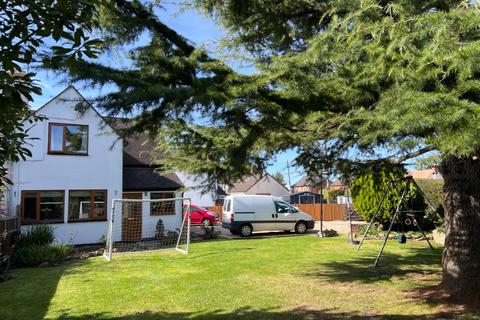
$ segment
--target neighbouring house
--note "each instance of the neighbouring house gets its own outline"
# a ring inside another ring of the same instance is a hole
[[[313,178],[306,176],[305,176],[292,186],[292,192],[294,193],[307,192],[316,193],[320,193],[321,189],[320,182],[320,178]],[[328,189],[330,184],[330,183],[327,179],[323,179],[322,183],[323,185],[323,189]]]
[[[329,190],[346,190],[348,187],[345,182],[341,179],[337,179],[329,185]]]
[[[282,197],[286,196],[290,194],[289,190],[283,185],[277,181],[274,177],[267,173],[258,176],[254,175],[250,175],[245,177],[234,183],[229,186],[225,186],[224,189],[227,194],[236,195],[242,194],[249,195],[270,195],[275,196]]]
[[[34,224],[50,224],[54,226],[56,240],[62,242],[70,241],[75,244],[97,243],[107,232],[112,199],[158,199],[182,196],[183,184],[175,174],[161,175],[157,172],[160,168],[153,163],[145,137],[139,136],[123,140],[116,131],[114,123],[103,118],[82,96],[73,86],[69,86],[62,92],[36,111],[34,112],[47,118],[42,121],[34,123],[29,131],[30,139],[27,146],[33,154],[25,160],[9,164],[9,178],[14,184],[7,189],[7,200],[8,214],[12,216],[19,215],[23,230]],[[161,218],[164,224],[172,228],[181,224],[182,212],[181,204],[176,206],[174,210],[152,209],[148,202],[135,207],[135,212],[122,211],[122,219],[115,219],[115,223],[120,225],[114,241],[134,241],[147,236],[151,225]],[[133,223],[135,228],[125,227]],[[81,102],[85,107],[77,108]],[[133,232],[127,230],[138,230]]]
[[[438,169],[438,166],[433,166],[432,168],[420,170],[412,171],[407,174],[411,176],[415,179],[428,179],[443,180],[443,178],[441,174]]]

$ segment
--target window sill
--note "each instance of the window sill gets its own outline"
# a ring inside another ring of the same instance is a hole
[[[106,217],[105,218],[93,219],[84,219],[72,220],[68,220],[68,223],[76,223],[93,222],[104,222],[108,221]]]
[[[88,156],[88,153],[70,153],[60,152],[56,152],[48,151],[47,154],[50,155],[56,155],[73,156]]]
[[[34,225],[51,224],[62,224],[65,222],[62,220],[54,220],[50,221],[43,221],[39,222],[33,221],[23,221],[22,220],[21,225]]]
[[[161,216],[176,216],[176,214],[150,214],[150,216],[158,217]]]

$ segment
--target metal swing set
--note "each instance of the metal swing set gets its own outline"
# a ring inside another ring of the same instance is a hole
[[[433,247],[418,223],[415,217],[415,214],[425,212],[422,210],[413,210],[411,206],[406,205],[407,196],[411,186],[413,185],[420,193],[424,198],[429,206],[436,212],[437,212],[435,207],[415,181],[412,176],[407,176],[404,178],[394,179],[390,180],[375,213],[372,217],[362,238],[357,247],[357,252],[359,251],[369,231],[381,209],[385,199],[390,190],[393,188],[399,192],[400,198],[395,210],[387,232],[384,237],[382,245],[372,266],[377,267],[393,226],[398,220],[402,225],[402,230],[403,232],[403,224],[409,225],[412,224],[417,227],[432,250],[433,250]],[[397,237],[398,242],[402,243],[406,243],[406,237],[403,233]],[[403,189],[397,184],[405,182]],[[437,213],[440,219],[442,218]]]

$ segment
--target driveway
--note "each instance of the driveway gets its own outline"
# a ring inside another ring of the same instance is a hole
[[[323,221],[323,230],[332,229],[336,231],[341,235],[349,235],[350,230],[349,221]],[[255,232],[252,237],[272,237],[291,236],[296,234],[292,231],[291,232],[279,231],[273,232],[269,231],[264,231],[260,232]],[[215,231],[220,232],[220,238],[230,239],[234,239],[243,238],[239,236],[231,234],[229,230],[221,227],[221,224],[217,224],[215,227]],[[315,228],[306,233],[314,235],[320,230],[320,222],[316,220]],[[201,232],[201,227],[197,226],[192,226],[192,232]],[[352,225],[356,225],[367,224],[363,221],[352,221]]]

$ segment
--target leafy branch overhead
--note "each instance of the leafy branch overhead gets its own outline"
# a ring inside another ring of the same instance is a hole
[[[74,81],[86,80],[92,85],[114,85],[115,89],[99,98],[96,103],[110,114],[133,117],[135,121],[125,134],[146,131],[159,140],[163,163],[167,169],[180,169],[196,174],[207,173],[211,180],[230,179],[243,175],[252,164],[263,169],[276,153],[294,147],[301,153],[296,162],[312,171],[319,170],[308,166],[321,160],[343,170],[350,168],[352,163],[368,163],[369,159],[400,162],[432,150],[438,150],[443,156],[476,154],[480,146],[475,134],[478,128],[478,94],[477,89],[479,47],[476,36],[480,16],[475,6],[461,2],[435,3],[431,2],[380,4],[375,1],[352,2],[344,1],[301,6],[289,1],[267,8],[264,2],[250,1],[243,3],[231,1],[196,1],[194,5],[215,17],[230,32],[231,46],[249,51],[257,60],[258,75],[239,75],[219,59],[211,58],[204,49],[198,48],[160,21],[153,5],[124,1],[112,2],[101,11],[99,26],[108,50],[118,47],[133,46],[129,53],[133,66],[126,68],[96,61],[82,62],[73,76]],[[327,152],[311,152],[319,143],[327,147]],[[259,13],[268,11],[270,19],[257,19]],[[147,43],[140,41],[145,32],[149,34]],[[278,40],[281,33],[288,35]]]
[[[32,95],[41,95],[41,86],[35,79],[35,72],[30,72],[44,60],[56,61],[61,60],[65,62],[67,66],[73,69],[77,60],[85,56],[95,59],[99,42],[90,33],[95,22],[96,8],[94,2],[81,0],[73,1],[33,0],[26,5],[25,1],[15,0],[5,0],[0,3],[0,46],[1,50],[0,61],[0,103],[1,107],[0,120],[0,185],[10,182],[7,177],[6,162],[24,159],[31,155],[28,143],[28,130],[30,126],[41,118],[30,112],[27,104],[33,100]]]

